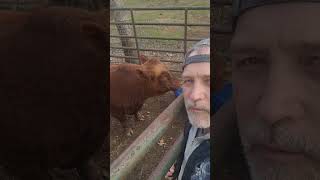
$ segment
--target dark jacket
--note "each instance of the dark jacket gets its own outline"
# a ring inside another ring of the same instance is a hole
[[[210,139],[206,140],[204,140],[192,153],[189,158],[186,164],[184,172],[182,178],[183,180],[187,180],[191,179],[191,176],[195,174],[195,171],[199,168],[198,166],[205,164],[209,164],[209,166],[207,165],[205,167],[201,167],[205,172],[209,172],[208,179],[209,180],[210,178]],[[189,134],[189,132],[192,126],[189,122],[187,122],[184,131],[184,136],[182,144],[182,149],[177,159],[175,166],[175,170],[173,176],[174,179],[177,179],[179,175],[184,157],[184,153],[186,146]]]
[[[239,135],[235,112],[234,111],[233,102],[231,101],[224,104],[218,112],[214,114],[213,118],[214,120],[213,133],[212,137],[213,141],[212,149],[211,150],[213,155],[212,159],[213,165],[213,179],[222,180],[250,180],[248,166],[243,154],[243,151]]]

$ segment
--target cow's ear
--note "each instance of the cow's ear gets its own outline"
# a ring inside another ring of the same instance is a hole
[[[147,60],[148,61],[147,57],[143,55],[141,55],[139,56],[140,64],[144,64]]]
[[[107,44],[107,30],[102,26],[96,23],[92,22],[83,22],[81,25],[81,31],[84,35],[88,37],[91,42],[96,46],[100,48],[105,48],[106,50]]]

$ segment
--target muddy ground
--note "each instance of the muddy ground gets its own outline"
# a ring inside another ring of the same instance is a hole
[[[167,108],[172,101],[176,98],[173,92],[169,92],[161,96],[148,99],[143,106],[140,112],[140,116],[143,121],[135,121],[133,117],[128,119],[130,124],[133,129],[133,135],[129,137],[122,131],[122,128],[118,120],[114,118],[111,118],[110,135],[111,142],[110,147],[110,158],[111,162],[117,158],[151,123],[161,112]],[[161,160],[164,155],[169,149],[175,141],[179,134],[182,133],[183,129],[184,121],[174,121],[169,128],[163,137],[151,148],[150,152],[146,154],[145,158],[140,162],[129,176],[131,180],[144,180],[148,178],[152,171],[157,165]]]

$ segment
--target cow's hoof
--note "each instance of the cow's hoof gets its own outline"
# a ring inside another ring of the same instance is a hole
[[[137,113],[135,117],[136,121],[144,121],[145,119],[144,115],[141,113]]]
[[[90,159],[89,161],[79,168],[78,169],[80,180],[105,180],[104,177],[103,173],[103,169],[100,167],[98,165],[93,159]]]

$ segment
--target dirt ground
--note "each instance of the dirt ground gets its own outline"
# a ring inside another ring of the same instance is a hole
[[[168,107],[171,102],[176,98],[173,92],[169,92],[159,97],[150,98],[145,102],[140,113],[143,121],[136,121],[132,118],[129,117],[128,120],[133,130],[133,135],[129,138],[122,130],[122,128],[118,120],[114,118],[111,118],[110,130],[110,158],[111,162],[117,158],[148,126],[162,111]],[[146,154],[145,158],[138,164],[130,175],[130,180],[144,180],[148,178],[152,171],[157,165],[161,160],[163,156],[169,149],[175,141],[179,134],[182,133],[183,129],[184,121],[174,121],[170,126],[164,136],[159,139],[161,140],[151,148],[150,152]]]

